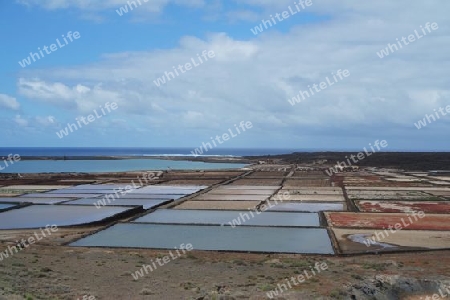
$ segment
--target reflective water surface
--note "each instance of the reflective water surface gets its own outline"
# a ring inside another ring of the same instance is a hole
[[[333,254],[334,252],[326,229],[316,228],[285,228],[263,227],[249,227],[213,226],[169,225],[135,224],[119,224],[75,242],[70,246],[115,247],[131,247],[140,248],[173,249],[183,243],[191,243],[194,249],[199,250],[246,251],[259,252],[290,253]]]

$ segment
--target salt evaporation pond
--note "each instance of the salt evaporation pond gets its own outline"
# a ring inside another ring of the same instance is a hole
[[[300,213],[278,212],[263,212],[258,215],[255,211],[253,215],[248,211],[234,211],[182,210],[160,209],[137,219],[133,222],[146,223],[177,224],[192,224],[215,225],[226,225],[230,226],[232,224],[237,225],[236,220],[243,226],[270,226],[279,227],[283,226],[288,227],[320,227],[319,215],[315,213]]]
[[[106,195],[98,195],[95,197],[91,197],[87,198],[83,197],[77,197],[79,198],[83,198],[87,200],[93,200],[97,201],[101,199],[105,199],[109,198],[112,202],[113,197],[115,199],[121,199],[125,200],[129,199],[144,200],[176,200],[185,196],[185,195],[162,194],[150,195],[152,194],[136,194],[138,195],[127,194],[121,195],[119,192],[118,197],[114,194]]]
[[[334,254],[332,245],[326,229],[318,228],[285,228],[263,227],[249,227],[213,226],[171,225],[135,224],[119,224],[70,244],[70,246],[93,247],[118,247],[164,249],[173,249],[183,243],[189,243],[193,245],[194,250],[229,251],[240,251],[284,253],[327,254]]]
[[[20,229],[45,227],[46,225],[67,226],[86,224],[103,220],[125,212],[132,208],[126,207],[103,207],[98,210],[95,206],[53,205],[31,205],[23,208],[2,212],[0,216],[0,229]]]
[[[274,207],[270,207],[266,210],[271,211],[290,211],[309,212],[332,211],[344,211],[344,203],[280,203],[278,204],[272,206]]]
[[[32,194],[25,194],[20,196],[20,198],[74,198],[72,199],[81,198],[88,198],[98,197],[102,195],[100,194],[68,194],[40,193],[34,193]]]
[[[65,198],[45,197],[34,197],[36,198],[28,197],[10,197],[12,198],[8,198],[8,200],[0,199],[0,200],[9,202],[13,202],[20,203],[27,202],[35,204],[57,204],[65,202],[76,198]]]
[[[0,202],[0,210],[8,209],[15,206],[14,204],[1,204]]]
[[[108,200],[96,199],[82,199],[70,201],[65,203],[67,205],[89,205],[110,206],[141,206],[145,209],[155,208],[164,204],[170,203],[173,200],[156,200],[152,199],[148,200],[130,199],[124,199],[118,198],[120,199],[111,200],[109,203]]]

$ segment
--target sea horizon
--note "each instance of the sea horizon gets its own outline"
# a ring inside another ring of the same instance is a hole
[[[211,149],[200,155],[193,153],[194,148],[186,147],[0,147],[0,156],[6,156],[10,154],[18,154],[22,157],[32,156],[35,157],[52,157],[56,156],[60,157],[67,156],[129,156],[141,157],[164,156],[168,156],[193,157],[197,156],[204,157],[228,157],[257,156],[271,155],[288,154],[300,150],[292,149],[272,149],[250,148],[217,148]],[[309,149],[304,152],[314,151],[318,149]]]
[[[305,148],[301,149],[297,148],[214,148],[209,150],[202,154],[193,154],[194,148],[188,147],[0,147],[0,158],[13,154],[17,154],[23,157],[62,157],[66,156],[79,157],[106,157],[110,156],[113,157],[161,157],[165,156],[170,157],[233,157],[256,156],[277,155],[290,154],[296,152],[300,153],[317,152],[360,152],[362,149],[336,149],[314,148]],[[422,152],[449,152],[438,150],[418,150],[390,149],[382,152],[409,152],[413,153]]]

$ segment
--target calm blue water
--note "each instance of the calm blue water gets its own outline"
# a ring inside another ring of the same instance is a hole
[[[17,162],[4,169],[0,168],[0,173],[35,173],[58,172],[116,172],[150,170],[164,170],[171,169],[176,170],[197,169],[217,169],[240,168],[246,166],[242,164],[210,163],[183,161],[176,161],[149,159],[140,159],[138,158],[153,156],[186,156],[186,158],[192,157],[193,148],[79,148],[75,147],[67,148],[47,148],[25,147],[5,147],[0,149],[0,166],[5,167],[6,165],[4,161],[9,154],[17,154],[23,157],[64,157],[79,156],[77,157],[89,156],[93,157],[124,156],[136,157],[136,159],[118,160],[47,160],[31,161],[25,160]],[[271,155],[287,153],[293,152],[295,150],[265,149],[217,149],[215,148],[208,151],[205,156],[233,156],[237,157],[242,156]]]
[[[49,173],[72,172],[83,172],[87,173],[106,172],[116,172],[154,170],[168,170],[169,168],[173,170],[199,170],[220,169],[243,168],[246,164],[215,163],[211,163],[184,161],[156,160],[157,159],[126,159],[122,160],[24,160],[16,162],[0,171],[0,173]],[[0,165],[5,166],[3,160],[0,159]]]
[[[9,154],[18,154],[23,157],[30,156],[165,156],[194,156],[191,152],[195,148],[37,148],[31,147],[27,148],[21,147],[6,147],[4,148],[0,148],[0,158]],[[247,156],[268,155],[285,154],[300,151],[297,149],[226,149],[214,148],[205,153],[205,156]]]
[[[0,210],[1,210],[13,207],[14,206],[16,205],[10,204],[1,204],[0,202]]]
[[[326,229],[322,228],[287,228],[239,226],[235,228],[228,226],[202,226],[180,225],[161,225],[132,223],[134,224],[119,224],[74,242],[69,246],[84,247],[123,247],[163,249],[172,249],[182,243],[191,243],[196,250],[231,251],[289,253],[334,254],[334,250]]]

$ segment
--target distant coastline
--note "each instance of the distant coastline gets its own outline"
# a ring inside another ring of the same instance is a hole
[[[194,162],[217,163],[260,164],[268,162],[273,163],[306,165],[313,166],[320,168],[325,168],[329,165],[334,165],[337,161],[341,161],[355,152],[326,151],[328,152],[293,152],[285,154],[245,156],[217,155],[204,156],[180,155],[131,155],[122,155],[110,156],[106,155],[84,156],[21,156],[22,161],[37,160],[117,160],[146,159],[176,161],[189,161]],[[398,168],[408,170],[450,170],[450,152],[379,152],[358,163],[359,166],[364,167],[375,166],[383,168]]]
[[[242,157],[234,156],[196,156],[198,157],[190,156],[173,156],[167,155],[161,156],[150,156],[23,156],[21,157],[23,161],[38,160],[47,160],[51,161],[58,160],[117,160],[140,159],[155,159],[160,160],[183,161],[212,162],[218,163],[222,162],[227,163],[252,163],[249,159]]]

